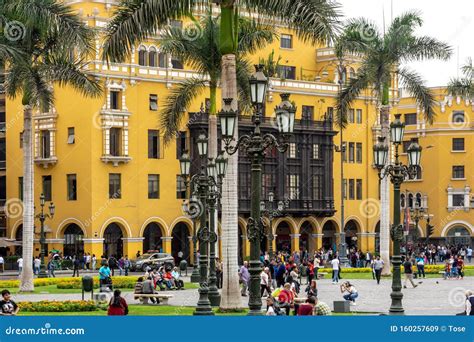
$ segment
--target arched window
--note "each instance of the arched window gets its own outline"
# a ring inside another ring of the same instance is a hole
[[[152,47],[149,49],[148,56],[148,65],[151,67],[156,67],[156,61],[157,55],[156,48]]]
[[[165,53],[159,53],[158,56],[158,66],[161,68],[166,68],[167,64],[167,57]]]
[[[138,64],[142,66],[146,66],[147,60],[147,52],[144,46],[140,46],[139,48],[138,55]]]
[[[410,193],[408,197],[408,204],[409,208],[413,208],[414,206],[414,198],[413,194]]]
[[[422,197],[421,193],[417,193],[416,196],[416,207],[417,205],[420,209],[422,206]]]
[[[422,170],[421,166],[417,166],[416,169],[416,178],[414,179],[421,180],[422,178]]]
[[[405,208],[406,204],[406,199],[405,194],[401,194],[400,199],[400,204],[401,208]]]
[[[352,78],[353,80],[356,76],[356,74],[354,68],[350,67],[349,70],[349,82]]]

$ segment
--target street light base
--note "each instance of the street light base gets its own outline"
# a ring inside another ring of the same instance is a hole
[[[250,310],[247,315],[248,316],[260,316],[264,315],[263,311],[261,310]]]
[[[190,278],[191,283],[199,283],[200,281],[200,277],[199,266],[198,268],[197,266],[193,268],[193,270],[192,274]]]
[[[221,300],[221,296],[217,289],[210,288],[208,295],[209,300],[212,307],[219,307],[220,305]]]

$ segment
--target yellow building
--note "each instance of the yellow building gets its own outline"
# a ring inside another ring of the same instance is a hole
[[[192,258],[192,240],[193,222],[182,211],[183,184],[180,180],[177,157],[183,149],[189,149],[189,132],[184,131],[168,146],[164,147],[160,137],[158,116],[161,102],[174,85],[197,74],[170,56],[159,53],[159,44],[155,38],[137,46],[126,63],[108,65],[100,60],[100,39],[96,43],[98,50],[94,59],[90,61],[89,72],[99,78],[104,86],[104,96],[97,99],[84,98],[70,89],[56,89],[56,105],[49,113],[36,113],[34,117],[35,185],[35,198],[38,203],[41,192],[56,205],[56,215],[45,223],[49,226],[47,237],[48,249],[56,248],[67,254],[79,253],[83,250],[97,256],[115,254],[134,256],[136,252],[159,248],[175,255],[181,250]],[[373,165],[372,149],[379,128],[376,104],[368,91],[353,106],[344,135],[346,149],[344,166],[345,202],[345,223],[348,243],[372,251],[376,248],[380,214],[378,177]],[[337,61],[332,48],[312,46],[302,42],[289,30],[281,28],[282,38],[250,58],[256,63],[274,51],[276,56],[282,56],[281,77],[272,79],[267,104],[271,108],[278,104],[279,93],[288,93],[299,108],[305,106],[316,121],[331,113],[338,89],[335,67]],[[274,248],[283,237],[288,238],[292,250],[332,247],[338,244],[342,225],[340,215],[341,193],[340,169],[342,153],[334,152],[333,167],[334,216],[322,217],[309,213],[301,217],[284,216],[274,220],[272,230],[277,237]],[[7,197],[11,203],[21,200],[22,155],[21,144],[22,120],[15,117],[22,111],[19,100],[7,100]],[[115,7],[100,1],[71,1],[72,5],[92,27],[104,28]],[[428,173],[418,189],[430,199],[430,210],[440,209],[441,197],[447,199],[446,191],[448,183],[434,194],[420,186],[435,183],[437,177]],[[7,207],[7,236],[21,240],[22,216]],[[431,139],[448,139],[435,127],[417,130],[408,128],[407,134],[419,134],[423,147],[431,134],[437,132]],[[241,255],[249,254],[244,217],[239,220]],[[394,111],[410,113],[412,100],[404,98]],[[437,149],[425,149],[423,165],[437,158]],[[357,60],[348,58],[347,78],[357,71]],[[453,194],[467,185],[469,181],[451,181]],[[189,107],[188,112],[198,112],[205,95]],[[455,101],[444,108],[462,108],[464,104]],[[437,228],[435,236],[444,236],[438,221],[434,221]],[[467,213],[458,213],[460,220],[469,221]],[[449,152],[450,158],[463,158]],[[393,90],[392,97],[398,98],[398,92]],[[297,118],[301,119],[302,111],[298,109]],[[441,147],[442,143],[428,142]],[[40,252],[37,244],[35,254]]]

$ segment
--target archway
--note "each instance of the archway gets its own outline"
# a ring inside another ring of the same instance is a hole
[[[331,249],[333,249],[333,251],[337,251],[336,238],[336,227],[334,222],[332,221],[327,221],[324,225],[322,231],[323,236],[322,241],[322,245],[326,250]]]
[[[175,225],[172,231],[172,255],[174,258],[176,263],[178,263],[183,259],[188,261],[189,264],[190,260],[190,255],[189,236],[191,236],[188,226],[185,223],[181,222]],[[180,258],[179,256],[180,252],[182,252],[184,257]]]
[[[81,257],[84,253],[84,245],[83,238],[84,234],[81,228],[75,223],[70,223],[66,228],[64,232],[64,241],[63,256],[74,256]]]
[[[300,248],[302,251],[306,251],[309,255],[313,255],[314,253],[315,245],[313,235],[315,233],[315,229],[314,229],[312,224],[308,221],[306,221],[301,225],[300,232]]]
[[[359,226],[357,222],[354,220],[350,220],[346,223],[345,230],[345,240],[347,248],[351,249],[352,248],[357,248],[358,244],[358,238],[357,234],[359,230]]]
[[[289,225],[286,221],[280,222],[276,229],[276,251],[274,252],[281,251],[285,251],[289,253],[291,253],[292,248],[291,241],[291,229]]]
[[[375,253],[380,254],[380,222],[381,221],[377,222],[375,229]]]
[[[243,226],[239,223],[238,226],[239,230],[238,228],[238,261],[239,265],[242,265],[243,263],[244,258],[245,254],[245,248],[244,239],[245,237],[244,230]]]
[[[15,240],[20,243],[22,244],[23,242],[23,226],[21,223],[17,228],[16,232],[15,233]],[[22,245],[18,245],[20,246],[15,246],[14,250],[14,254],[17,255],[21,256],[22,254]]]
[[[121,227],[116,223],[110,223],[107,227],[104,232],[104,245],[103,252],[104,250],[104,255],[108,258],[113,255],[117,258],[123,257],[123,233]]]
[[[446,243],[448,244],[457,246],[462,245],[470,245],[471,243],[471,236],[469,231],[466,227],[460,226],[452,226],[454,227],[450,228],[446,235]]]
[[[145,253],[149,251],[158,251],[163,252],[162,243],[163,232],[160,225],[155,222],[150,222],[146,227],[143,234],[144,239],[143,242],[143,252]]]

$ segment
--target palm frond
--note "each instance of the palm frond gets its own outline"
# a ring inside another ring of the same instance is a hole
[[[464,78],[455,78],[450,80],[447,87],[448,94],[452,95],[453,96],[461,96],[470,99],[474,98],[474,83],[472,79]]]
[[[469,79],[473,79],[474,77],[474,65],[473,61],[471,57],[469,57],[466,62],[461,68],[461,70],[465,77]]]
[[[281,21],[294,29],[298,37],[304,41],[316,43],[327,43],[335,39],[340,29],[341,23],[340,18],[342,17],[339,4],[335,2],[324,0],[241,0],[240,3],[246,7],[250,12],[263,16],[267,19]]]
[[[407,45],[405,50],[402,55],[403,56],[403,60],[408,61],[416,60],[417,61],[428,59],[432,59],[449,60],[452,55],[452,49],[450,45],[435,38],[425,36],[421,37],[416,37],[411,40]]]
[[[179,130],[182,119],[185,113],[194,99],[206,88],[206,81],[199,78],[191,78],[183,81],[172,88],[164,101],[163,107],[160,113],[160,125],[161,129],[164,133],[164,141],[165,145],[169,144]]]
[[[261,49],[268,44],[272,43],[277,36],[276,31],[274,27],[266,24],[260,23],[259,21],[240,18],[239,22],[238,43],[238,53],[240,54],[255,53]]]
[[[433,123],[435,116],[435,101],[434,96],[429,88],[426,86],[424,81],[420,75],[414,71],[410,70],[407,68],[402,68],[398,70],[400,82],[401,85],[405,88],[412,94],[415,99],[417,103],[422,109],[425,115],[425,119],[431,124]]]
[[[415,29],[422,26],[423,22],[420,11],[412,10],[401,14],[394,19],[389,28],[387,32],[387,36],[408,36],[412,35]]]
[[[185,16],[191,16],[193,8],[197,6],[206,6],[209,1],[183,0],[124,0],[119,5],[112,19],[107,27],[105,41],[103,49],[103,59],[113,62],[119,62],[123,61],[125,57],[131,53],[133,46],[147,37],[155,34],[162,28],[168,24],[169,19],[176,19]]]
[[[249,82],[249,76],[251,72],[251,63],[247,60],[243,58],[238,58],[236,61],[236,78],[238,91],[239,101],[238,105],[240,113],[249,113],[251,110],[250,89]]]

